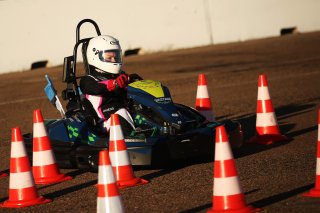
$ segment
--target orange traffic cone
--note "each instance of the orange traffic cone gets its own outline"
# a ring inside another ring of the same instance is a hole
[[[60,173],[58,166],[56,163],[55,157],[51,147],[51,143],[49,137],[47,136],[47,132],[45,127],[43,117],[41,111],[39,109],[35,110],[34,109],[33,122],[33,166],[32,168],[35,181],[36,184],[50,184],[65,181],[73,178]]]
[[[34,179],[32,175],[29,159],[27,155],[26,149],[22,137],[20,128],[17,127],[12,129],[12,136],[11,153],[10,168],[9,191],[9,199],[2,203],[0,207],[13,208],[18,208],[30,206],[40,204],[51,202],[51,200],[43,197],[38,195],[36,187],[34,185]]]
[[[115,178],[113,172],[109,156],[109,152],[106,150],[104,150],[99,152],[99,156],[98,177],[98,182],[97,186],[98,190],[97,201],[97,211],[98,213],[103,212],[124,212],[124,210],[121,197],[119,193]]]
[[[241,213],[254,212],[257,210],[251,206],[247,206],[245,201],[245,197],[242,191],[237,173],[236,167],[226,131],[224,126],[220,126],[216,128],[215,156],[214,169],[214,173],[213,180],[214,178],[213,189],[213,208],[207,212],[224,212]]]
[[[256,125],[256,136],[252,137],[249,141],[249,143],[267,144],[271,144],[275,142],[285,141],[289,140],[289,138],[281,134],[278,126],[277,121],[272,103],[269,93],[267,80],[266,75],[262,74],[263,75],[259,75],[258,84],[257,110]]]
[[[201,114],[205,116],[208,121],[214,121],[215,119],[212,109],[211,102],[208,91],[207,86],[206,78],[204,74],[199,74],[198,78],[198,82],[196,98],[196,108]]]
[[[317,155],[316,166],[317,164],[316,172],[316,176],[315,187],[313,188],[308,192],[304,194],[303,195],[303,196],[312,197],[320,197],[320,166],[319,168],[320,162],[320,108],[318,111],[318,134],[317,151]]]
[[[126,144],[124,140],[123,134],[119,120],[118,115],[116,114],[112,114],[110,119],[111,119],[110,129],[109,148],[109,153],[115,176],[117,180],[118,187],[121,188],[144,184],[149,182],[145,180],[140,178],[135,177],[129,157],[127,150]]]

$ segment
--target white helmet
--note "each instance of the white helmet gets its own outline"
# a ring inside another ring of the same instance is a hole
[[[102,35],[93,38],[89,40],[89,44],[88,45],[86,55],[87,53],[87,58],[88,64],[93,66],[99,70],[96,71],[115,74],[119,74],[122,64],[122,59],[121,48],[118,40],[111,36],[106,35]]]

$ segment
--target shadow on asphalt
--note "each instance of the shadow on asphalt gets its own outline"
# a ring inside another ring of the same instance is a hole
[[[287,192],[285,192],[275,195],[256,201],[252,203],[248,203],[246,204],[257,208],[262,208],[287,199],[293,196],[295,196],[304,192],[305,192],[310,189],[315,185],[313,184],[308,184],[310,185],[303,186],[292,190]],[[212,203],[209,203],[204,205],[193,208],[188,210],[182,211],[179,213],[188,213],[199,212],[207,209],[211,209],[212,207]],[[249,192],[243,193],[246,195],[256,191],[258,190],[254,190]]]
[[[208,163],[213,162],[213,156],[202,156],[204,157],[199,157],[187,159],[176,160],[168,164],[158,168],[152,168],[155,169],[160,169],[159,171],[155,172],[145,175],[141,176],[141,178],[149,180],[168,174],[177,170],[182,169],[189,166],[199,164]]]
[[[207,204],[197,207],[187,210],[179,212],[181,213],[191,213],[198,212],[208,209],[208,210],[212,208],[212,204],[210,203],[208,204]]]
[[[267,206],[281,201],[297,195],[301,193],[305,192],[315,186],[313,185],[315,184],[310,184],[308,185],[293,189],[293,190],[275,195],[256,201],[250,204],[253,205],[255,207],[261,208]]]
[[[75,170],[67,173],[63,173],[67,176],[71,176],[74,180],[76,177],[76,176],[86,173],[86,171],[80,170]],[[38,188],[41,189],[42,189],[53,186],[54,185],[60,184],[60,182],[56,182],[58,183],[55,183],[47,185],[43,185],[40,187]]]
[[[78,191],[84,188],[92,186],[96,184],[97,184],[97,180],[94,180],[84,183],[73,186],[60,190],[50,193],[44,195],[44,197],[52,199],[56,199],[57,198],[73,192]]]

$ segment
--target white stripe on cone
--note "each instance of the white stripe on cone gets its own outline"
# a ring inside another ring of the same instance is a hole
[[[11,158],[18,158],[27,156],[26,150],[24,146],[24,143],[22,142],[12,142],[11,145]]]
[[[115,178],[113,174],[113,171],[112,166],[108,165],[100,165],[98,168],[98,184],[109,184],[114,183],[116,182]]]
[[[43,151],[33,152],[33,166],[42,166],[55,164],[55,158],[52,152],[52,150],[47,150]]]
[[[117,197],[104,197],[106,198],[98,197],[97,200],[97,212],[100,213],[117,213],[124,212],[123,205],[122,206],[122,201],[119,196],[115,196]]]
[[[270,112],[268,113],[257,113],[256,121],[256,125],[257,127],[272,126],[277,126],[277,122],[275,118],[275,114],[274,112]]]
[[[316,175],[320,175],[320,158],[317,158],[316,165]]]
[[[316,167],[316,175],[320,175],[320,158],[318,157],[317,156]],[[318,142],[316,143],[320,143],[320,124],[318,124]]]
[[[120,125],[119,125],[112,126],[112,129],[110,129],[110,139],[113,140],[123,140],[124,138],[121,127]]]
[[[31,171],[26,171],[28,172],[10,173],[9,189],[19,189],[33,187],[34,185],[34,180]]]
[[[34,123],[33,126],[33,137],[36,138],[47,136],[47,132],[45,126],[43,122],[39,122],[41,123]]]
[[[241,194],[242,192],[242,190],[240,186],[238,176],[236,176],[232,177],[214,178],[214,190],[213,195],[216,196],[226,196],[230,195]]]
[[[131,165],[131,161],[130,163],[128,152],[125,150],[121,150],[123,151],[111,152],[110,150],[109,154],[111,163],[112,161],[112,165],[113,167],[120,166],[124,166]]]
[[[233,159],[233,155],[230,148],[229,144],[226,142],[219,143],[221,142],[215,144],[215,161],[217,161]]]
[[[209,98],[209,94],[207,88],[207,86],[203,85],[199,85],[197,88],[197,93],[196,98],[199,99],[205,98]]]
[[[258,87],[258,96],[257,100],[269,100],[271,99],[270,96],[269,92],[268,87]]]

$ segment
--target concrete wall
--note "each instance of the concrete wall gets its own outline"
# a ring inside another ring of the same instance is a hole
[[[210,2],[210,12],[212,15],[212,26],[215,43],[234,41],[241,41],[249,39],[276,36],[280,34],[280,28],[297,27],[300,32],[320,31],[320,13],[318,12],[320,8],[320,1],[316,0],[240,0],[242,1],[226,0],[221,1],[215,0]]]
[[[320,31],[320,14],[317,10],[320,6],[320,1],[316,0],[243,0],[239,1],[231,0],[167,0],[157,1],[139,0],[131,1],[119,0],[115,1],[105,0],[53,0],[0,0],[0,73],[29,69],[32,62],[48,59],[51,65],[58,65],[62,63],[64,56],[71,55],[76,38],[75,29],[79,21],[85,18],[90,18],[96,21],[102,33],[112,35],[119,39],[124,50],[140,47],[146,52],[163,51],[236,41],[242,41],[248,39],[278,36],[281,28],[296,26],[300,32]],[[81,37],[94,36],[93,29],[90,25],[84,25]]]

